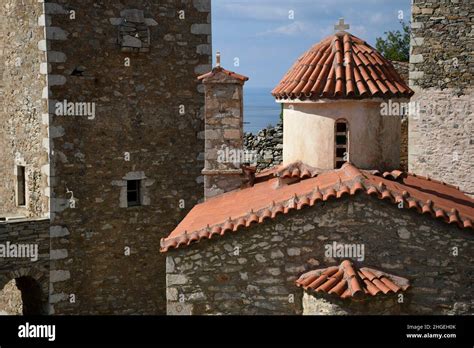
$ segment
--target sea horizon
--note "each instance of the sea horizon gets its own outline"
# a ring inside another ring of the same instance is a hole
[[[256,134],[262,129],[275,125],[279,122],[281,110],[280,104],[276,103],[275,99],[271,94],[272,87],[244,87],[244,131]]]

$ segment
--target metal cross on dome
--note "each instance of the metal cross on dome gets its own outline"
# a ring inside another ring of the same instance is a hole
[[[334,29],[337,31],[344,31],[349,29],[350,27],[350,25],[345,23],[344,20],[344,18],[340,18],[338,24],[334,26]]]

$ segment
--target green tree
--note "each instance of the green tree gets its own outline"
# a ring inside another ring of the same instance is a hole
[[[380,37],[376,38],[376,49],[386,58],[395,61],[409,62],[410,42],[410,29],[408,25],[401,21],[403,33],[398,30],[385,32],[386,37],[385,39]]]

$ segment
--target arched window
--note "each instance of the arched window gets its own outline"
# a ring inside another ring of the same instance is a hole
[[[335,126],[335,169],[341,168],[344,163],[349,162],[349,126],[347,120],[341,119],[336,121]]]

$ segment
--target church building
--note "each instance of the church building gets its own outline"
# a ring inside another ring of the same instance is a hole
[[[299,58],[271,94],[284,106],[284,160],[282,165],[258,173],[252,167],[219,161],[218,153],[225,147],[242,149],[243,120],[242,89],[248,78],[225,69],[218,64],[211,72],[200,77],[205,89],[205,202],[196,205],[173,231],[161,241],[161,252],[166,254],[167,314],[470,314],[474,312],[471,283],[474,248],[474,200],[452,185],[399,170],[400,117],[381,115],[382,103],[405,102],[414,94],[390,62],[363,40],[347,32],[348,27],[341,20],[334,34],[314,46]]]

